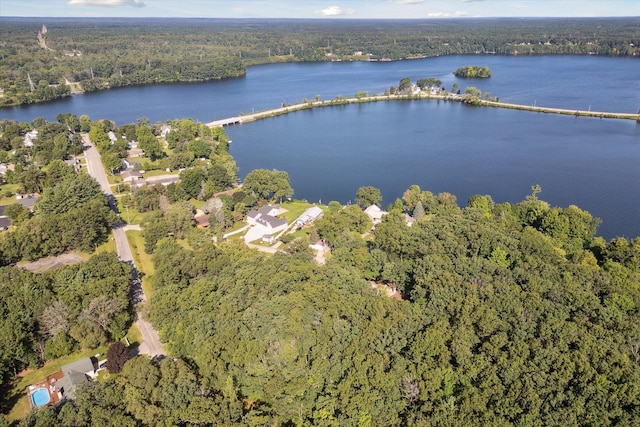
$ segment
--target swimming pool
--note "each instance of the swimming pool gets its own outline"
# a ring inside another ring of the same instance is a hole
[[[35,391],[31,394],[31,398],[33,403],[36,407],[39,407],[45,405],[50,402],[50,398],[49,391],[45,388],[39,388]]]

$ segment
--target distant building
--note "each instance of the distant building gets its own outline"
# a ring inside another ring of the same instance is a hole
[[[144,155],[144,150],[137,148],[132,148],[130,149],[129,150],[129,157],[134,158],[139,157],[143,157]]]
[[[36,139],[38,135],[38,131],[39,130],[35,129],[29,132],[28,132],[24,135],[23,142],[23,146],[27,148],[33,147]]]
[[[404,216],[406,225],[410,227],[416,222],[416,219],[409,215],[405,213]]]
[[[31,194],[25,195],[16,194],[17,203],[33,212],[34,208],[35,205],[38,199],[39,195],[35,194]]]
[[[366,213],[373,222],[375,224],[381,222],[383,216],[389,213],[381,209],[376,205],[372,205],[368,207],[367,207],[364,212]]]
[[[194,220],[197,228],[202,228],[200,229],[208,228],[210,227],[210,223],[207,215],[198,215],[194,217]]]
[[[162,125],[161,128],[160,137],[165,138],[166,138],[166,135],[171,131],[171,127],[172,126],[164,124],[166,125]]]

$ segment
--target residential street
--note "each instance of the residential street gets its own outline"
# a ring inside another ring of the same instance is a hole
[[[120,226],[113,229],[113,232],[118,256],[121,261],[129,263],[132,267],[133,271],[131,294],[132,302],[136,308],[136,322],[142,337],[142,342],[138,349],[138,354],[147,354],[153,357],[158,356],[166,355],[159,338],[158,332],[154,329],[150,323],[141,318],[138,304],[145,301],[146,297],[142,289],[131,251],[126,237],[124,227]],[[93,143],[90,141],[88,135],[84,134],[85,156],[88,172],[91,176],[97,180],[108,199],[112,209],[117,212],[115,199],[108,182],[106,173],[101,162],[101,157]]]

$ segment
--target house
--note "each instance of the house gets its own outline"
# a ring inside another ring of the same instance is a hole
[[[62,377],[55,381],[55,388],[66,397],[73,399],[75,396],[75,391],[77,386],[95,378],[98,367],[96,362],[90,357],[86,357],[75,362],[62,366],[61,371]]]
[[[262,241],[269,244],[273,244],[274,243],[276,239],[274,238],[276,237],[271,234],[266,234],[262,236]]]
[[[160,131],[160,137],[165,138],[166,138],[166,135],[171,131],[171,127],[172,126],[164,124],[166,125],[162,125]]]
[[[126,159],[122,159],[122,169],[125,170],[130,170],[139,171],[144,174],[144,170],[142,170],[142,165],[140,162],[130,161]]]
[[[252,241],[258,238],[264,238],[265,235],[274,235],[277,233],[286,229],[288,224],[285,218],[278,218],[275,216],[280,214],[281,210],[279,205],[266,205],[257,210],[251,210],[247,215],[247,223],[253,226],[251,230],[249,230],[245,236],[245,241]]]
[[[405,213],[404,216],[405,222],[407,226],[411,227],[416,221],[416,219],[409,215]]]
[[[28,132],[24,135],[23,142],[23,146],[29,148],[29,147],[33,147],[38,134],[38,131],[35,129],[29,132]]]
[[[25,208],[29,209],[32,212],[39,196],[39,195],[35,194],[21,195],[16,194],[17,203]]]
[[[144,155],[144,150],[143,150],[139,148],[133,148],[129,149],[129,157],[134,158],[139,157],[143,157]]]
[[[80,161],[74,157],[75,158],[69,159],[64,161],[66,165],[73,167],[75,172],[78,173],[81,168]]]
[[[197,228],[201,228],[201,229],[210,227],[210,223],[207,215],[198,215],[194,217],[194,220]]]
[[[135,181],[141,180],[144,176],[139,171],[125,170],[120,174],[124,183],[131,183]]]
[[[150,185],[161,184],[164,186],[168,186],[173,183],[177,183],[181,180],[179,175],[160,175],[162,176],[151,177],[147,178],[147,184]]]
[[[381,222],[383,216],[387,214],[388,212],[382,210],[376,205],[372,205],[368,207],[367,207],[364,212],[366,213],[373,222],[375,224]]]
[[[117,137],[113,131],[109,131],[108,133],[108,137],[110,140],[112,145],[113,144],[116,142],[117,142]]]
[[[266,205],[257,210],[251,210],[247,215],[247,222],[251,225],[259,225],[264,227],[268,230],[265,234],[272,234],[278,231],[283,230],[287,227],[287,223],[285,219],[275,217],[280,214],[280,205]]]
[[[280,205],[265,205],[256,210],[252,210],[248,212],[247,217],[247,222],[251,225],[257,225],[257,219],[265,217],[275,217],[280,214]]]
[[[296,225],[300,227],[311,223],[316,220],[322,217],[323,213],[322,209],[314,205],[313,207],[306,209],[302,215],[295,220]]]

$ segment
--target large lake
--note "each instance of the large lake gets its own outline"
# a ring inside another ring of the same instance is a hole
[[[349,202],[360,185],[372,185],[381,188],[385,203],[390,203],[413,183],[435,193],[446,191],[455,194],[463,207],[471,194],[491,194],[496,202],[521,202],[535,183],[542,186],[541,198],[557,206],[577,205],[604,220],[597,233],[607,238],[623,235],[629,237],[640,236],[640,126],[636,122],[560,116],[497,109],[468,107],[458,104],[433,101],[398,101],[328,108],[304,111],[227,129],[241,176],[256,168],[288,170],[297,199]],[[329,99],[338,95],[349,96],[361,90],[379,94],[402,78],[437,77],[449,89],[455,81],[463,88],[472,85],[507,102],[575,109],[636,113],[640,107],[640,63],[638,59],[558,56],[537,57],[459,56],[384,63],[338,63],[284,64],[250,67],[245,78],[200,84],[178,84],[125,88],[77,96],[46,104],[0,110],[0,118],[28,121],[41,116],[53,121],[58,113],[65,112],[115,120],[120,125],[147,116],[152,122],[189,117],[205,122],[313,98]],[[492,71],[492,79],[468,81],[457,79],[450,73],[460,65],[488,65]]]

